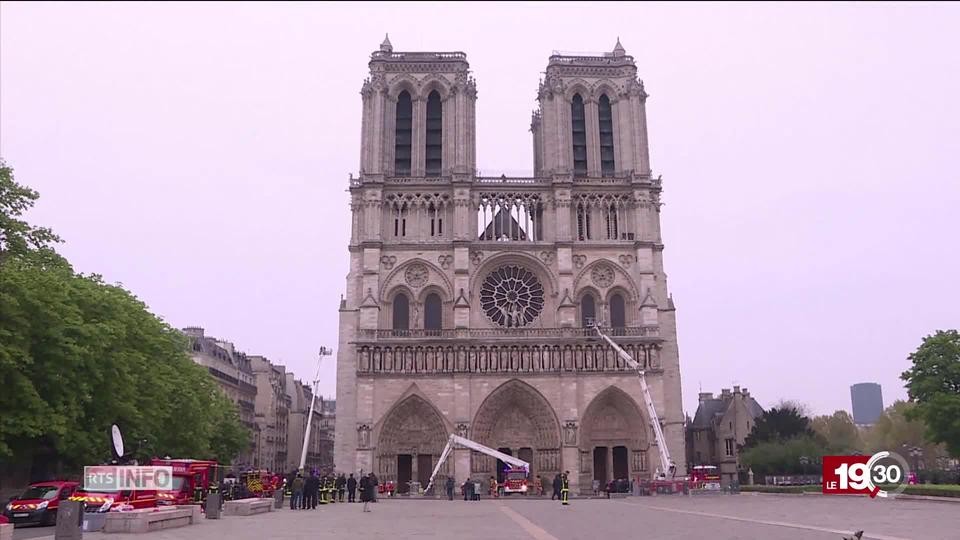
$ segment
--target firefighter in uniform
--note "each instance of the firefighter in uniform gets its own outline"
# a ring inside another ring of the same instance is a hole
[[[328,499],[330,503],[336,503],[335,489],[334,480],[335,476],[332,474],[327,476],[327,481],[326,486]]]
[[[569,487],[569,479],[568,477],[569,471],[565,471],[561,478],[561,505],[568,505]]]
[[[319,499],[318,503],[321,505],[326,505],[328,501],[327,502],[326,483],[327,477],[325,475],[320,478],[319,491]]]

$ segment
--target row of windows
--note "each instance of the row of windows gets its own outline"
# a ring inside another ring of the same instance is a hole
[[[395,160],[394,167],[396,175],[410,175],[412,165],[413,131],[413,108],[410,94],[405,90],[399,94],[396,106],[395,141]],[[432,91],[429,95],[427,100],[425,133],[426,137],[425,154],[425,176],[440,176],[442,168],[442,125],[443,121],[441,97],[437,91]]]
[[[442,330],[442,301],[439,295],[435,293],[431,293],[426,297],[424,307],[424,330]],[[398,293],[393,299],[392,320],[392,330],[410,330],[410,301],[406,294]],[[608,326],[614,328],[626,328],[626,315],[625,300],[622,294],[616,293],[610,297],[609,307],[610,319]],[[580,304],[581,325],[587,327],[592,326],[596,320],[596,300],[592,294],[588,293],[582,297]]]
[[[575,176],[586,176],[588,169],[587,134],[586,116],[583,98],[579,94],[575,94],[571,102],[572,150]],[[598,127],[600,154],[600,167],[602,176],[613,176],[615,172],[613,120],[612,106],[607,95],[603,93],[598,101]]]

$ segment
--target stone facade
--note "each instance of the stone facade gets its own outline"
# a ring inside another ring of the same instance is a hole
[[[318,470],[331,464],[322,461],[322,442],[329,438],[323,423],[324,409],[323,398],[319,395],[314,403],[313,393],[310,387],[294,377],[293,373],[286,372],[286,387],[290,400],[290,409],[288,415],[288,425],[286,465],[282,472],[288,472],[299,468],[305,433],[308,421],[308,412],[313,404],[313,415],[311,422],[310,436],[304,467],[307,471]]]
[[[255,416],[255,404],[257,396],[257,386],[249,358],[234,347],[233,343],[206,336],[203,327],[188,327],[182,331],[190,340],[191,357],[195,363],[206,367],[225,394],[236,404],[240,421],[251,433],[250,446],[242,452],[232,464],[236,468],[244,468],[253,464],[256,450],[256,434],[259,428]]]
[[[588,490],[593,479],[652,477],[660,466],[655,439],[636,374],[586,327],[596,319],[646,368],[649,385],[678,474],[685,474],[684,436],[675,312],[663,268],[660,228],[661,180],[651,174],[648,155],[644,89],[634,62],[618,42],[615,51],[594,56],[551,55],[532,119],[534,177],[478,177],[475,160],[475,105],[478,93],[464,52],[394,52],[388,39],[370,56],[370,75],[361,89],[363,107],[360,175],[350,178],[352,228],[346,293],[341,303],[337,377],[336,468],[341,471],[375,471],[382,481],[426,480],[450,433],[456,433],[530,461],[535,476],[570,471],[572,490]],[[441,471],[441,479],[487,478],[498,473],[494,460],[459,448]]]
[[[287,464],[288,448],[288,429],[289,413],[292,403],[291,397],[288,393],[286,385],[286,374],[283,366],[275,365],[263,356],[249,356],[255,377],[258,391],[255,406],[256,422],[259,428],[257,433],[256,450],[254,457],[254,468],[267,469],[274,472],[283,470]]]
[[[718,466],[722,485],[728,485],[739,472],[739,449],[743,444],[759,417],[763,415],[764,410],[745,388],[734,386],[732,392],[728,389],[722,389],[721,395],[715,398],[713,393],[699,393],[699,404],[694,419],[688,423],[687,435],[688,447],[687,461],[692,465],[713,465]]]

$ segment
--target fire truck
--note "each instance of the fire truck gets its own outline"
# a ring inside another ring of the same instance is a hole
[[[150,466],[167,466],[172,468],[173,476],[173,489],[156,493],[158,505],[175,505],[198,504],[204,500],[211,484],[216,485],[219,480],[219,466],[217,462],[212,460],[178,459],[169,459],[153,458],[150,462]]]
[[[528,469],[509,467],[505,470],[503,486],[503,494],[518,493],[526,495],[529,489],[528,480]]]
[[[431,475],[424,493],[429,491],[437,474],[455,446],[462,446],[496,458],[509,465],[507,480],[505,484],[513,483],[520,492],[526,492],[528,482],[527,478],[530,465],[528,462],[485,446],[469,439],[451,434],[438,462]],[[504,488],[504,492],[514,492],[506,490],[506,484]],[[512,481],[509,475],[513,476]]]

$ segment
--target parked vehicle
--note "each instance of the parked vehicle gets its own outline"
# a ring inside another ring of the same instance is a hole
[[[79,482],[67,481],[49,481],[31,484],[24,492],[10,501],[4,508],[3,515],[12,523],[16,525],[33,523],[43,525],[52,525],[56,523],[56,516],[59,502],[72,496],[79,487]]]

